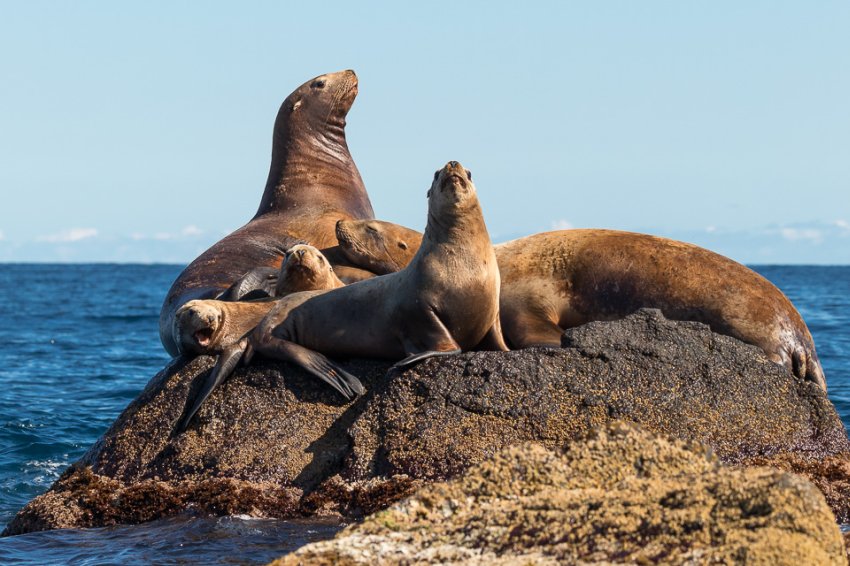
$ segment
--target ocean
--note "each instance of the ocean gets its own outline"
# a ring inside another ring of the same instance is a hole
[[[4,346],[0,351],[0,525],[5,525],[26,502],[46,490],[68,465],[78,460],[169,359],[158,338],[158,312],[165,294],[183,266],[172,265],[46,264],[0,264],[0,341]],[[331,538],[342,526],[339,522],[261,520],[244,517],[182,517],[139,525],[85,530],[59,530],[0,539],[0,564],[81,564],[88,565],[142,563],[171,564],[262,564],[310,541]],[[801,312],[811,331],[828,380],[830,397],[847,427],[850,417],[850,299],[850,266],[756,266],[752,267],[781,288]]]

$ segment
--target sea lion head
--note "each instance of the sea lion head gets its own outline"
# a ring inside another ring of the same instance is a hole
[[[290,248],[286,252],[274,296],[281,297],[291,293],[303,291],[331,289],[337,286],[337,279],[329,262],[317,248],[304,244],[299,244]]]
[[[224,325],[224,314],[214,301],[193,300],[188,302],[179,309],[175,315],[173,325],[173,333],[174,339],[180,353],[201,354],[216,351],[219,334]]]
[[[339,220],[336,225],[336,235],[341,249],[345,256],[356,265],[361,266],[377,274],[385,274],[398,271],[409,263],[418,249],[421,241],[421,234],[417,232],[395,224],[377,220]]]
[[[328,124],[342,128],[345,124],[345,118],[358,93],[358,78],[352,69],[338,72],[321,75],[306,82],[290,94],[282,104],[278,117],[279,122],[284,122],[289,128],[282,128],[282,123],[276,125],[275,130],[281,132],[295,128],[300,129],[305,127],[322,132],[324,127]]]
[[[429,209],[436,212],[467,208],[477,203],[476,189],[472,181],[471,172],[466,169],[457,161],[450,161],[441,169],[435,172],[433,182],[427,194],[429,201]]]

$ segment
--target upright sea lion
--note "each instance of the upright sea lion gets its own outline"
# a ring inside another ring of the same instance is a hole
[[[191,406],[177,427],[178,432],[184,430],[205,399],[233,370],[246,352],[247,346],[246,336],[268,313],[275,304],[272,300],[245,301],[193,300],[180,307],[174,317],[172,330],[173,338],[181,354],[221,354]],[[277,281],[276,295],[283,296],[296,292],[330,290],[344,285],[335,275],[330,264],[316,248],[308,245],[295,245],[287,251]],[[356,379],[351,383],[336,381],[328,382],[348,398],[363,392],[362,386]]]
[[[419,251],[406,268],[389,275],[359,282],[332,291],[297,293],[276,301],[276,305],[251,334],[249,340],[255,350],[268,356],[294,362],[317,376],[329,378],[349,375],[323,355],[380,358],[399,361],[395,366],[403,366],[430,356],[450,354],[475,348],[506,350],[499,326],[499,271],[471,175],[457,162],[452,161],[436,173],[428,197],[428,221]]]
[[[698,321],[707,324],[716,332],[734,337],[763,349],[774,362],[784,365],[796,376],[813,381],[826,390],[826,381],[811,334],[799,313],[781,291],[759,274],[723,256],[697,246],[654,236],[620,231],[583,229],[542,233],[496,245],[495,250],[502,278],[500,309],[502,326],[508,345],[514,349],[536,345],[559,346],[564,329],[595,320],[615,320],[644,307],[659,308],[668,319]],[[397,266],[403,267],[421,243],[419,232],[391,223],[372,220],[338,222],[337,232],[341,248],[353,262],[380,274],[394,272]]]
[[[178,350],[171,331],[173,318],[178,309],[190,300],[216,298],[253,269],[271,268],[271,272],[280,267],[285,250],[295,244],[307,242],[321,249],[336,246],[334,226],[338,219],[361,219],[373,217],[373,211],[359,172],[349,152],[345,136],[345,118],[357,94],[357,76],[350,70],[320,76],[305,83],[288,96],[281,106],[275,122],[271,164],[267,184],[257,213],[247,224],[219,241],[193,261],[178,277],[169,291],[160,313],[160,334],[163,345],[171,355],[177,355]],[[238,298],[250,289],[240,289],[234,298]]]

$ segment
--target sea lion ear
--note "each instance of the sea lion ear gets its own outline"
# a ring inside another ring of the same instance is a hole
[[[426,199],[431,197],[432,191],[433,190],[429,188],[429,189],[426,194]]]
[[[467,177],[469,181],[472,181],[472,175],[470,171],[468,170],[466,170]]]
[[[302,102],[302,100],[300,99],[294,103],[293,104],[290,110],[290,112],[294,112],[296,110],[301,106]]]
[[[408,249],[408,245],[403,241],[399,241],[398,243],[398,247],[404,250],[406,250]]]

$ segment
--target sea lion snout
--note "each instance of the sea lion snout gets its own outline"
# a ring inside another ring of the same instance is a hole
[[[300,244],[290,248],[287,252],[285,263],[290,263],[294,266],[298,266],[306,263],[312,260],[311,263],[322,264],[324,263],[323,258],[320,252],[311,246]]]
[[[352,231],[350,227],[351,222],[348,222],[343,219],[336,221],[335,230],[336,237],[339,243],[343,245],[351,245],[352,239]]]
[[[332,90],[349,106],[351,104],[358,93],[358,78],[353,70],[349,69],[320,77],[317,79],[323,79]]]
[[[471,173],[467,170],[457,161],[449,161],[442,170],[438,171],[435,180],[438,181],[438,185],[441,191],[449,189],[454,189],[452,191],[461,195],[468,192],[471,180]]]

